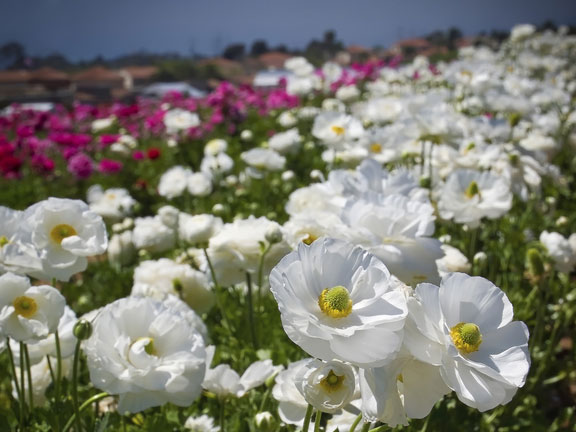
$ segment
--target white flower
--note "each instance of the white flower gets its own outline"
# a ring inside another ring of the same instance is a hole
[[[163,224],[168,227],[172,229],[177,229],[179,222],[180,212],[175,206],[165,205],[158,209],[157,214]]]
[[[297,128],[293,128],[283,132],[277,133],[269,139],[268,144],[271,149],[283,154],[289,153],[295,151],[299,148],[302,139]]]
[[[192,173],[188,178],[188,183],[187,188],[189,193],[193,196],[198,196],[203,197],[209,195],[212,191],[212,182],[210,176],[203,172]]]
[[[136,202],[130,195],[126,189],[120,188],[116,188],[108,189],[104,191],[100,185],[93,185],[88,189],[87,196],[88,201],[91,210],[105,218],[109,218],[112,220],[117,220],[130,214]]]
[[[516,42],[527,38],[533,35],[536,31],[536,27],[531,24],[518,24],[512,28],[510,36],[510,40]]]
[[[225,153],[219,153],[214,156],[205,156],[202,160],[200,168],[201,172],[211,176],[213,175],[217,175],[229,172],[234,166],[234,160],[230,156]]]
[[[365,250],[340,240],[322,238],[308,246],[301,242],[297,250],[283,258],[270,274],[271,289],[279,305],[283,327],[290,339],[310,355],[327,361],[338,359],[362,367],[382,366],[391,361],[400,348],[407,311],[405,296],[399,288],[401,284],[392,277],[383,263]]]
[[[361,199],[350,199],[342,213],[342,219],[350,229],[354,243],[360,244],[383,261],[392,273],[406,284],[413,284],[427,280],[437,282],[439,278],[436,264],[436,260],[442,257],[444,253],[438,240],[431,237],[434,233],[434,209],[430,204],[410,199],[401,195],[385,195],[367,195]]]
[[[442,380],[440,368],[417,360],[404,351],[402,354],[387,367],[360,370],[360,386],[362,397],[362,410],[365,418],[369,421],[381,421],[392,427],[408,424],[407,418],[423,418],[427,416],[435,405],[443,396],[451,391]]]
[[[198,417],[188,417],[184,425],[185,428],[190,430],[193,432],[220,432],[220,427],[214,425],[214,419],[206,415],[202,415]]]
[[[175,108],[165,113],[164,118],[164,122],[166,129],[169,134],[177,133],[181,131],[196,127],[200,125],[200,120],[197,114],[183,109]]]
[[[19,252],[27,246],[33,247],[42,263],[42,270],[37,272],[30,272],[31,275],[39,278],[56,279],[66,281],[75,273],[85,270],[87,266],[87,257],[105,253],[108,243],[106,228],[101,216],[90,210],[87,204],[79,200],[50,198],[31,206],[24,212],[18,229],[13,238],[14,243],[20,248]]]
[[[215,156],[221,153],[226,152],[228,145],[226,141],[222,139],[212,139],[205,144],[204,151],[204,156]]]
[[[112,116],[112,117],[97,119],[92,122],[91,127],[92,132],[98,132],[102,130],[106,129],[112,126],[115,122],[116,118]]]
[[[458,223],[463,223],[473,227],[479,226],[481,218],[486,217],[490,219],[499,218],[509,211],[512,205],[512,196],[509,183],[504,178],[487,171],[481,172],[467,169],[454,171],[448,178],[445,184],[439,191],[438,209],[440,216],[444,219],[452,219]]]
[[[254,148],[241,154],[241,159],[248,165],[259,170],[278,171],[283,169],[286,162],[286,158],[273,150],[261,148]]]
[[[181,240],[194,244],[208,242],[211,237],[221,230],[223,223],[221,218],[208,214],[189,215],[181,212],[179,222],[179,236]]]
[[[14,210],[0,205],[0,273],[7,272],[11,272],[19,274],[24,274],[42,270],[42,263],[34,246],[27,244],[21,244],[14,239],[23,216],[23,212]]]
[[[170,294],[181,297],[183,301],[198,313],[203,313],[208,311],[214,305],[214,294],[210,287],[207,276],[203,273],[186,264],[179,264],[167,258],[162,258],[157,261],[143,261],[134,271],[134,284],[132,290],[132,295],[138,295],[149,296],[159,300],[163,300]]]
[[[335,94],[336,98],[337,98],[343,101],[349,101],[354,99],[360,96],[360,92],[358,88],[354,85],[348,85],[340,87]]]
[[[354,369],[348,364],[336,360],[325,362],[319,360],[313,359],[304,364],[299,370],[295,378],[297,388],[304,397],[306,401],[316,409],[326,413],[334,413],[342,408],[350,402],[354,398],[356,379]]]
[[[257,274],[259,268],[261,256],[263,252],[262,246],[267,245],[266,234],[272,227],[280,227],[277,223],[269,220],[264,217],[256,218],[252,217],[244,220],[237,220],[232,223],[225,224],[219,232],[210,239],[207,251],[216,273],[218,282],[225,286],[245,281],[247,272],[253,275]],[[268,274],[269,270],[291,249],[285,241],[283,240],[270,246],[270,250],[266,254],[263,264],[264,265],[263,274]]]
[[[115,301],[102,309],[95,320],[93,335],[82,345],[87,358],[91,381],[95,387],[119,396],[118,412],[122,413],[129,412],[133,413],[169,402],[179,406],[188,406],[201,394],[201,383],[204,377],[206,352],[202,338],[182,315],[175,310],[150,298],[129,298]]]
[[[62,358],[67,358],[73,355],[76,342],[76,338],[73,333],[73,328],[77,321],[76,315],[73,310],[66,305],[62,316],[59,321],[57,328],[60,342],[60,354]],[[51,332],[47,337],[35,342],[28,342],[27,344],[31,363],[35,364],[42,361],[47,355],[57,359],[57,353],[55,339],[55,332]],[[19,363],[20,357],[20,352],[19,345],[15,344],[12,348],[16,363]]]
[[[65,308],[65,299],[55,288],[45,285],[31,287],[28,278],[5,272],[0,278],[0,337],[9,337],[22,342],[35,342],[45,338],[56,330]]]
[[[271,359],[253,362],[240,377],[237,372],[232,369],[226,364],[221,364],[213,368],[207,370],[205,379],[202,385],[205,389],[215,394],[221,398],[229,396],[240,397],[244,396],[250,390],[263,384],[268,378],[281,370],[282,366],[273,366]]]
[[[280,114],[278,118],[278,122],[281,126],[286,127],[290,127],[296,124],[297,123],[297,119],[292,111],[285,111]]]
[[[272,390],[272,395],[278,402],[278,412],[281,419],[284,423],[302,426],[307,408],[308,404],[305,399],[296,386],[295,378],[306,364],[314,359],[307,358],[296,362],[290,363],[286,369],[278,374],[275,379],[275,384]]]
[[[459,399],[464,403],[483,412],[510,401],[519,387],[524,385],[530,364],[528,349],[528,329],[523,322],[513,321],[513,308],[505,294],[488,280],[459,273],[452,273],[442,279],[440,287],[428,283],[417,285],[414,298],[409,299],[410,320],[407,324],[405,340],[406,346],[416,359],[440,367],[440,372],[446,385],[456,392]]]
[[[136,218],[133,233],[133,240],[134,244],[137,249],[145,249],[154,252],[161,252],[171,249],[174,245],[176,240],[175,235],[175,231],[162,223],[161,218],[157,216],[153,217]]]
[[[159,195],[170,199],[181,196],[188,186],[190,177],[193,174],[191,169],[180,166],[174,166],[167,171],[161,176],[158,188]]]
[[[109,242],[107,253],[109,261],[120,265],[127,265],[131,263],[137,253],[132,238],[133,234],[132,231],[125,231],[121,233],[112,235],[112,236]]]
[[[471,265],[465,255],[458,249],[446,244],[442,244],[441,247],[445,254],[442,258],[436,260],[436,262],[440,276],[443,277],[449,273],[454,272],[469,272],[471,268]]]
[[[556,270],[567,273],[571,272],[576,264],[576,253],[571,247],[569,239],[567,239],[557,232],[551,232],[543,231],[540,235],[539,241],[546,247],[548,254],[554,262]]]
[[[352,116],[336,112],[324,112],[315,118],[312,130],[312,134],[324,143],[338,150],[342,150],[346,144],[350,144],[364,135],[365,131],[360,121]]]

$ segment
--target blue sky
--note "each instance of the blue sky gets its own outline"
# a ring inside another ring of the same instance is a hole
[[[312,38],[320,39],[325,30],[333,29],[346,44],[377,45],[386,46],[401,38],[412,37],[456,25],[466,34],[474,34],[482,30],[508,29],[515,24],[529,22],[538,24],[550,18],[558,24],[576,24],[576,0],[475,0],[200,0],[0,0],[0,44],[13,40],[22,42],[30,53],[36,55],[58,51],[73,59],[89,59],[99,54],[109,57],[139,50],[155,52],[177,51],[183,54],[191,53],[214,54],[233,42],[252,43],[255,39],[264,38],[272,45],[282,43],[292,48],[302,48]]]

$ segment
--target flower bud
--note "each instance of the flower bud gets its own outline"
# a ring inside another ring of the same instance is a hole
[[[258,429],[264,431],[269,431],[274,430],[276,426],[276,422],[273,416],[270,412],[266,411],[264,412],[260,412],[255,415],[255,423]]]
[[[265,239],[271,244],[275,244],[281,242],[283,238],[283,234],[279,226],[273,225],[268,229],[265,235]]]
[[[89,338],[92,334],[93,328],[92,324],[88,321],[83,319],[79,319],[76,323],[73,328],[73,333],[76,338],[80,340],[85,340]]]

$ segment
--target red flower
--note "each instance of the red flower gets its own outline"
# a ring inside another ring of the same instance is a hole
[[[147,157],[152,160],[158,159],[161,155],[161,153],[159,149],[155,148],[150,148],[147,152]]]

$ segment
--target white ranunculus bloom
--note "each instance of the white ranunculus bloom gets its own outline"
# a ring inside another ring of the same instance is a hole
[[[264,360],[252,363],[241,376],[227,364],[221,364],[213,368],[208,369],[202,386],[207,390],[222,398],[229,396],[238,397],[242,397],[250,390],[263,384],[267,379],[280,371],[283,366],[273,366],[272,360]]]
[[[343,150],[346,144],[350,144],[363,136],[365,132],[361,122],[356,118],[346,114],[335,112],[325,112],[320,114],[315,118],[312,130],[313,136],[320,140],[325,144],[338,150]]]
[[[105,190],[104,191],[100,185],[92,185],[87,192],[87,198],[91,210],[105,218],[109,218],[111,220],[117,220],[130,214],[136,202],[130,195],[126,189],[120,188],[113,188]]]
[[[170,199],[181,196],[185,191],[188,186],[190,177],[193,174],[191,169],[180,166],[174,166],[168,170],[161,176],[158,187],[158,191],[159,195]]]
[[[158,301],[148,298],[127,297],[114,302],[103,308],[95,318],[93,335],[82,344],[87,358],[91,381],[94,386],[114,395],[119,395],[118,411],[135,413],[154,406],[159,406],[169,402],[179,406],[188,406],[201,394],[201,384],[204,377],[206,354],[202,337],[179,312]]]
[[[387,196],[372,194],[360,199],[350,199],[342,213],[342,219],[354,234],[354,243],[360,244],[384,262],[393,275],[397,277],[405,283],[412,285],[426,280],[435,282],[439,280],[436,261],[444,255],[440,241],[432,237],[434,233],[434,209],[429,203],[413,200],[401,195],[391,195]]]
[[[198,417],[189,416],[186,420],[184,424],[184,428],[191,430],[193,432],[220,432],[220,427],[214,425],[214,419],[206,415],[202,415]]]
[[[0,205],[0,273],[7,272],[11,272],[19,274],[26,274],[32,272],[39,272],[42,268],[42,263],[35,248],[32,245],[15,242],[14,237],[17,233],[20,222],[22,220],[23,212],[6,207]]]
[[[207,251],[214,268],[218,282],[224,286],[240,283],[246,280],[246,272],[256,276],[259,268],[262,252],[262,245],[267,245],[266,234],[272,227],[281,228],[278,224],[264,217],[257,218],[252,217],[242,220],[237,220],[232,223],[225,224],[217,234],[210,239]],[[284,240],[272,245],[266,255],[263,263],[264,267],[263,274],[267,274],[274,265],[286,254],[291,250],[286,241]]]
[[[153,217],[136,218],[132,238],[134,245],[137,249],[144,249],[153,252],[161,252],[173,248],[176,241],[176,234],[174,230],[162,223],[161,218],[157,216]]]
[[[221,153],[226,152],[228,145],[226,141],[222,139],[212,139],[205,144],[204,151],[204,156],[215,156]]]
[[[449,273],[456,272],[462,272],[467,273],[471,270],[471,265],[466,256],[458,249],[452,246],[446,244],[442,244],[441,247],[445,254],[442,258],[436,260],[436,262],[440,276],[443,277]]]
[[[73,355],[76,343],[76,338],[73,333],[74,326],[78,320],[74,311],[69,307],[65,305],[64,313],[60,319],[57,327],[60,343],[60,352],[62,358],[67,358]],[[47,337],[36,342],[31,342],[27,343],[31,363],[35,364],[42,361],[47,356],[57,358],[57,353],[55,339],[55,332],[51,332]],[[20,352],[19,345],[15,344],[11,347],[14,354],[15,362],[19,364],[20,358]]]
[[[286,162],[286,158],[274,150],[262,148],[254,148],[241,154],[241,158],[248,166],[264,171],[278,171],[283,169]]]
[[[0,338],[10,337],[18,341],[29,343],[36,342],[47,337],[58,328],[58,324],[64,312],[66,302],[60,292],[54,288],[46,285],[36,286],[31,286],[28,278],[10,273],[5,273],[0,278]]]
[[[234,161],[228,154],[224,153],[219,153],[214,156],[205,156],[202,160],[200,168],[201,172],[211,176],[224,174],[230,171],[234,166]]]
[[[539,241],[546,247],[548,254],[554,262],[555,268],[559,271],[567,273],[571,272],[576,264],[576,253],[572,248],[568,239],[556,232],[543,231],[540,235]]]
[[[275,379],[275,384],[272,390],[272,395],[278,402],[278,412],[281,420],[285,423],[299,426],[301,427],[303,423],[308,404],[305,399],[296,386],[296,377],[299,373],[300,369],[304,368],[306,364],[314,359],[308,358],[296,362],[290,363],[286,369],[278,374]]]
[[[92,132],[98,132],[102,130],[106,129],[112,126],[115,122],[116,118],[112,116],[112,117],[97,119],[92,122],[91,127]]]
[[[438,192],[438,208],[440,216],[444,219],[452,219],[456,222],[466,224],[472,227],[478,227],[483,216],[493,220],[500,217],[509,211],[512,205],[512,195],[509,182],[505,178],[487,171],[483,172],[465,169],[455,171],[450,175],[445,183]]]
[[[136,250],[132,239],[133,235],[132,231],[125,231],[121,233],[112,235],[110,239],[107,252],[109,261],[121,265],[129,265],[136,256]]]
[[[223,225],[222,219],[211,214],[205,214],[191,215],[184,213],[180,213],[178,233],[181,240],[194,244],[208,242],[212,236],[219,232]]]
[[[299,244],[298,249],[283,258],[270,274],[271,289],[279,305],[283,327],[290,339],[310,355],[327,361],[338,359],[360,367],[372,367],[383,366],[394,359],[402,343],[404,321],[407,315],[406,300],[399,281],[391,276],[385,265],[377,258],[361,248],[340,240],[323,238],[315,241],[309,246],[303,243]]]
[[[284,154],[296,151],[299,147],[301,143],[302,139],[297,128],[293,128],[283,132],[277,133],[269,139],[268,144],[271,149],[276,151],[279,153]]]
[[[491,282],[481,277],[473,277],[460,273],[451,273],[443,278],[440,287],[427,283],[416,286],[415,297],[408,300],[411,319],[408,323],[405,336],[406,347],[415,358],[423,362],[440,367],[440,373],[447,386],[454,390],[462,402],[483,412],[510,401],[519,387],[524,386],[530,365],[528,346],[528,329],[523,322],[513,321],[513,308],[505,294]]]
[[[196,196],[203,197],[209,195],[212,191],[212,181],[211,176],[203,172],[197,172],[192,174],[188,178],[188,183],[187,187],[188,191],[192,196]]]
[[[213,305],[215,300],[213,291],[211,290],[208,278],[204,273],[194,269],[189,264],[179,264],[167,258],[162,258],[157,261],[144,261],[134,270],[134,283],[131,294],[153,297],[158,300],[164,300],[169,294],[181,297],[188,305],[198,313],[203,313],[208,311]]]
[[[189,111],[178,108],[176,108],[166,112],[164,116],[164,124],[168,133],[172,134],[195,127],[200,126],[200,120],[197,114]]]
[[[295,383],[298,390],[303,395],[305,400],[316,409],[326,413],[334,413],[348,404],[354,397],[356,382],[356,374],[353,368],[349,364],[336,360],[325,362],[319,360],[313,359],[304,364],[299,370],[295,378]]]
[[[42,263],[42,270],[28,273],[34,277],[49,279],[55,278],[59,280],[66,281],[74,274],[84,270],[87,266],[87,257],[105,253],[108,243],[106,228],[101,216],[90,210],[87,204],[79,200],[75,200],[56,198],[50,198],[31,206],[24,212],[17,231],[11,239],[18,250],[13,254],[17,255],[27,248],[31,247],[35,249],[38,257]]]

